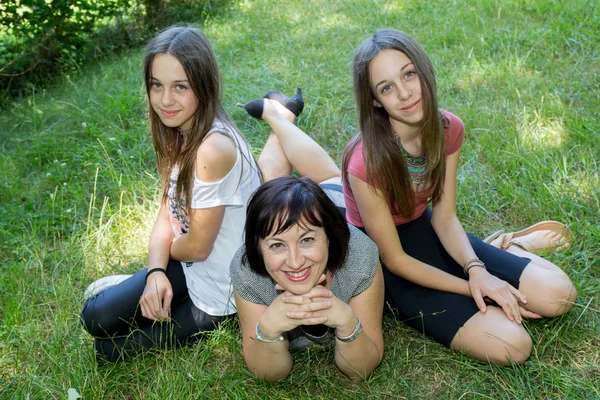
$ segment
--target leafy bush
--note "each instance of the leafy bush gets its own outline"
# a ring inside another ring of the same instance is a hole
[[[212,8],[209,0],[196,1],[190,0],[76,0],[72,1],[56,0],[4,0],[0,5],[0,91],[4,93],[0,98],[0,107],[9,97],[19,97],[37,90],[61,73],[77,70],[84,61],[101,59],[105,54],[113,54],[123,49],[141,45],[158,28],[177,22],[201,20]]]
[[[83,60],[87,40],[90,34],[100,27],[108,26],[117,16],[126,14],[133,0],[87,0],[65,1],[27,0],[9,0],[0,5],[0,46],[2,50],[0,57],[0,89],[14,95],[25,89],[36,87],[38,83],[60,71],[77,69]]]

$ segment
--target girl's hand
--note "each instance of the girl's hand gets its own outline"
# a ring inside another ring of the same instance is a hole
[[[519,303],[524,304],[528,303],[526,297],[515,288],[506,282],[492,275],[482,268],[471,269],[469,276],[469,288],[472,296],[481,312],[485,314],[486,306],[483,296],[487,297],[494,301],[501,307],[510,320],[520,324],[522,320],[522,314]],[[523,309],[525,317],[532,317],[536,313],[531,313]]]
[[[143,316],[154,321],[162,321],[169,320],[169,315],[168,313],[173,296],[172,286],[169,280],[165,274],[157,271],[149,276],[143,293],[140,299],[140,305]]]
[[[544,317],[539,314],[535,313],[526,309],[520,305],[519,306],[520,315],[524,318],[539,319],[543,318]]]

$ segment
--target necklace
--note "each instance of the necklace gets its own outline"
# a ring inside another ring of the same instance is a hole
[[[427,156],[425,153],[416,156],[409,153],[403,146],[401,142],[400,137],[396,134],[395,130],[392,126],[396,139],[396,141],[406,163],[411,177],[411,181],[417,186],[421,184],[425,178],[425,174],[427,165]]]

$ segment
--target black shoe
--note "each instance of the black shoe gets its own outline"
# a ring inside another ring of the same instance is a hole
[[[243,108],[253,117],[258,119],[262,119],[262,115],[264,106],[264,98],[258,98],[250,101],[244,104],[238,103],[237,106]]]
[[[302,92],[300,87],[298,87],[296,95],[294,97],[290,98],[284,95],[279,91],[274,90],[267,93],[264,97],[265,98],[278,101],[280,103],[286,108],[293,113],[298,117],[303,110],[304,106],[304,102],[302,96]]]
[[[277,101],[283,105],[286,108],[297,116],[303,111],[304,103],[300,87],[298,87],[296,95],[294,97],[290,98],[275,90],[269,92],[262,98],[254,99],[245,104],[238,103],[237,106],[244,108],[253,118],[262,119],[262,116],[265,98]]]

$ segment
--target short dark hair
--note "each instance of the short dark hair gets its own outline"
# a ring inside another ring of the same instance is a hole
[[[335,205],[318,184],[305,177],[298,178],[291,176],[286,176],[271,180],[259,187],[250,200],[247,210],[247,216],[245,226],[245,246],[242,261],[248,264],[253,271],[262,276],[268,276],[260,247],[260,241],[269,235],[285,232],[294,225],[300,223],[309,224],[323,228],[329,242],[328,249],[329,253],[327,267],[332,272],[342,266],[347,257],[350,234],[349,229],[344,217]]]

